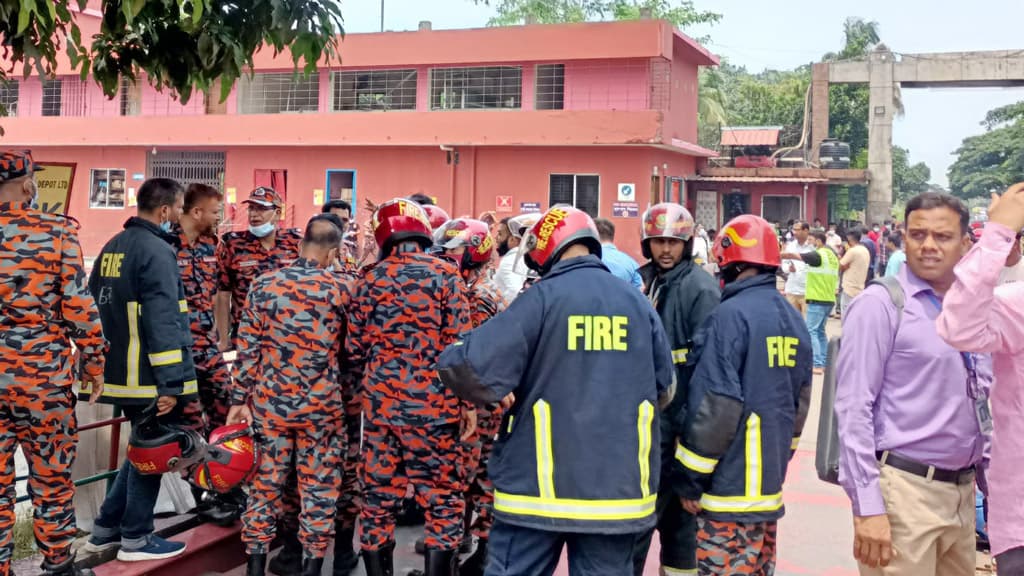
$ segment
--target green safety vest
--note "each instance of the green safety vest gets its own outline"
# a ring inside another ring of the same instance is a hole
[[[839,260],[835,253],[826,246],[817,250],[822,262],[819,266],[808,267],[805,299],[809,301],[828,302],[835,302],[839,279]]]

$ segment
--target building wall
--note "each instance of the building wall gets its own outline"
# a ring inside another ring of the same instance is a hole
[[[826,220],[825,187],[814,183],[807,184],[806,201],[804,203],[804,184],[793,182],[706,182],[694,181],[688,183],[688,207],[693,210],[698,191],[715,191],[718,195],[718,216],[717,227],[725,224],[725,215],[723,207],[723,195],[734,193],[746,194],[749,198],[750,213],[759,216],[765,216],[762,212],[762,200],[768,196],[792,196],[801,198],[800,217],[813,222],[814,218],[821,218],[823,222]]]
[[[326,190],[327,170],[354,170],[357,219],[364,220],[370,216],[364,208],[367,198],[375,202],[419,192],[432,196],[453,216],[474,215],[496,210],[499,217],[517,214],[523,202],[539,203],[542,210],[547,208],[550,174],[597,174],[600,178],[600,216],[612,218],[619,230],[617,241],[621,248],[639,257],[640,218],[651,197],[651,173],[656,165],[662,174],[667,163],[668,174],[681,178],[694,173],[694,158],[646,147],[574,147],[570,148],[514,147],[458,147],[459,164],[448,165],[445,152],[435,147],[380,148],[352,147],[269,148],[227,148],[224,179],[225,189],[234,189],[236,203],[225,207],[226,226],[245,227],[244,199],[255,184],[256,170],[287,170],[287,196],[286,225],[300,227],[320,208],[314,204],[314,190]],[[92,169],[124,169],[127,177],[126,187],[137,190],[146,174],[148,147],[94,147],[90,148],[35,148],[34,153],[38,161],[70,161],[78,163],[69,213],[82,223],[80,234],[86,256],[93,256],[134,212],[136,208],[89,208]],[[633,184],[636,191],[637,217],[612,217],[620,183]],[[507,198],[511,203],[511,211],[498,211],[498,202]]]

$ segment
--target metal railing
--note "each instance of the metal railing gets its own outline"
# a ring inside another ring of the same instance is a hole
[[[126,417],[120,415],[121,411],[119,407],[114,407],[114,417],[77,427],[79,432],[84,432],[110,426],[111,430],[110,446],[108,458],[108,468],[105,472],[101,472],[73,481],[76,487],[88,485],[104,480],[108,480],[108,491],[119,471],[121,424],[127,421]],[[15,502],[19,503],[31,500],[31,495],[27,494],[16,498]],[[22,476],[16,476],[15,483],[29,480],[30,473]]]

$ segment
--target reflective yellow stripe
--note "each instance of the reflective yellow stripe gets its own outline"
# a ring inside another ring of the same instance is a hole
[[[129,301],[127,304],[127,318],[129,338],[127,349],[127,366],[126,382],[127,386],[138,386],[139,382],[139,369],[141,349],[141,343],[139,339],[139,334],[138,319],[141,312],[141,308],[138,302],[133,302]]]
[[[680,443],[677,445],[675,455],[676,459],[687,468],[699,473],[706,474],[712,474],[719,461],[719,460],[705,457],[692,452]]]
[[[542,499],[551,499],[555,498],[554,481],[554,470],[551,425],[551,412],[549,404],[543,400],[538,400],[533,407],[533,412],[535,428],[535,444],[537,463],[537,476],[539,493]]]
[[[181,363],[184,358],[180,349],[157,353],[152,353],[148,355],[151,366],[155,367],[164,366]]]
[[[583,500],[513,495],[494,490],[494,510],[509,514],[561,519],[605,521],[641,519],[654,515],[657,495],[653,494],[641,499],[603,500]]]
[[[791,450],[797,450],[800,442],[800,437],[795,437],[792,439],[791,446]]]
[[[687,355],[689,351],[687,348],[672,350],[672,357],[674,364],[681,364],[685,363],[687,359]]]
[[[639,405],[637,424],[638,428],[638,452],[641,492],[642,497],[647,497],[650,493],[650,461],[652,426],[654,415],[654,407],[650,402],[646,400]]]
[[[762,457],[760,419],[757,414],[751,413],[747,420],[746,431],[746,464],[745,493],[747,498],[762,498]]]
[[[156,386],[135,386],[119,385],[104,383],[103,396],[115,398],[144,399],[156,398],[158,394]],[[182,395],[192,395],[197,393],[197,380],[192,380],[184,383]],[[92,387],[82,384],[81,393],[89,393]]]
[[[507,433],[511,433],[513,428],[513,424],[515,416],[510,414],[509,416],[507,428]]]
[[[692,569],[684,569],[674,568],[662,565],[661,569],[666,576],[686,576],[697,575],[698,571],[696,568]]]
[[[749,513],[756,512],[768,512],[780,510],[783,506],[782,493],[771,495],[766,495],[755,497],[728,497],[705,494],[701,497],[700,503],[703,509],[712,512]]]
[[[178,303],[180,312],[185,313],[189,312],[188,311],[188,305],[186,300],[179,300]]]

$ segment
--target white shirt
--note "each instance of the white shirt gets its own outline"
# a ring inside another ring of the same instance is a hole
[[[708,242],[709,241],[698,235],[694,237],[692,256],[694,260],[700,259],[702,264],[707,264],[708,262],[709,251],[708,246]]]
[[[524,260],[517,263],[519,248],[515,247],[510,249],[500,260],[497,270],[494,276],[494,280],[506,303],[509,304],[517,297],[523,286],[527,277],[529,271]]]
[[[842,238],[836,233],[830,230],[827,234],[826,245],[830,247],[835,252],[838,254],[842,245]]]
[[[807,265],[801,260],[782,260],[782,270],[786,275],[785,293],[799,296],[803,296],[806,292],[807,270]],[[815,251],[814,245],[809,237],[807,241],[803,246],[795,239],[787,243],[785,247],[785,252],[802,254]],[[794,265],[796,272],[790,272],[790,264]]]
[[[1006,284],[1020,282],[1024,282],[1024,258],[1015,265],[1011,267],[1004,267],[1001,271],[999,277],[999,284]]]

